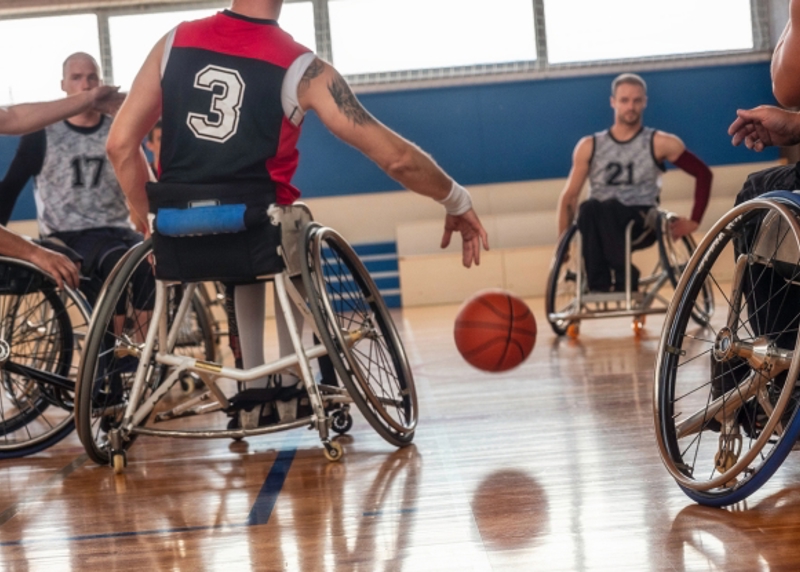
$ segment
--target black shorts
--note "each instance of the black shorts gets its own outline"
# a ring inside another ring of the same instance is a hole
[[[134,246],[143,241],[143,236],[131,229],[116,227],[101,227],[101,228],[52,233],[49,237],[57,238],[82,257],[81,269],[82,279],[80,288],[91,305],[94,306],[104,282],[121,258]],[[154,290],[154,280],[150,269],[142,269],[139,277],[134,278],[134,287],[143,295],[135,297],[143,301],[137,305],[147,306],[137,309],[152,309],[152,296],[148,295],[150,290]]]

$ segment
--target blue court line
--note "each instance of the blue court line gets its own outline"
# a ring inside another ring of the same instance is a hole
[[[266,524],[270,517],[273,509],[295,456],[297,449],[280,451],[259,493],[248,517],[247,524],[251,526],[253,525]]]
[[[189,526],[139,531],[128,531],[80,535],[57,538],[47,537],[17,540],[13,541],[0,541],[0,547],[22,546],[58,542],[75,542],[89,540],[173,534],[177,533],[216,530],[232,530],[249,526],[266,524],[270,517],[289,470],[297,452],[297,448],[280,451],[257,497],[246,522],[241,523]]]

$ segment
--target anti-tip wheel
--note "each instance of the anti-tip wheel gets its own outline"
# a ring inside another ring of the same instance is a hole
[[[331,429],[338,434],[342,435],[348,432],[353,427],[353,419],[349,412],[343,411],[338,411],[333,413],[331,425]]]
[[[634,318],[631,324],[631,328],[633,332],[636,337],[640,337],[643,333],[645,326],[645,316],[639,316]]]
[[[115,474],[122,474],[127,464],[126,458],[124,454],[115,454],[112,458],[112,463],[113,469]]]
[[[580,331],[580,327],[578,322],[571,322],[567,327],[566,333],[567,337],[575,341],[579,336]]]
[[[325,457],[328,461],[335,462],[340,461],[343,456],[344,452],[342,445],[336,441],[328,441],[330,442],[323,443],[324,447],[324,453]]]

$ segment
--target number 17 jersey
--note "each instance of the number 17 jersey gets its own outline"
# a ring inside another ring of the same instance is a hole
[[[631,140],[621,142],[616,140],[608,129],[593,135],[593,152],[590,161],[589,179],[590,183],[589,197],[599,200],[615,199],[627,206],[657,206],[661,190],[661,177],[665,166],[656,160],[653,147],[653,140],[657,130],[647,127],[643,127]]]

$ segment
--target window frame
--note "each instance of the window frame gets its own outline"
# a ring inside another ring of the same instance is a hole
[[[391,91],[457,85],[490,83],[572,76],[612,74],[622,71],[641,71],[709,66],[768,61],[772,54],[771,38],[777,35],[771,22],[770,0],[750,0],[754,47],[748,50],[709,52],[555,64],[549,63],[547,53],[547,30],[544,11],[544,0],[530,0],[533,4],[536,45],[536,60],[490,64],[358,74],[345,76],[357,92]],[[110,17],[151,13],[212,8],[223,9],[229,6],[229,0],[151,0],[143,2],[132,0],[88,0],[76,7],[46,5],[22,8],[0,9],[0,18],[8,19],[92,13],[97,17],[103,75],[110,82],[114,81],[108,21]],[[328,0],[285,0],[286,3],[312,1],[317,53],[322,58],[335,64],[335,56],[332,52]]]

